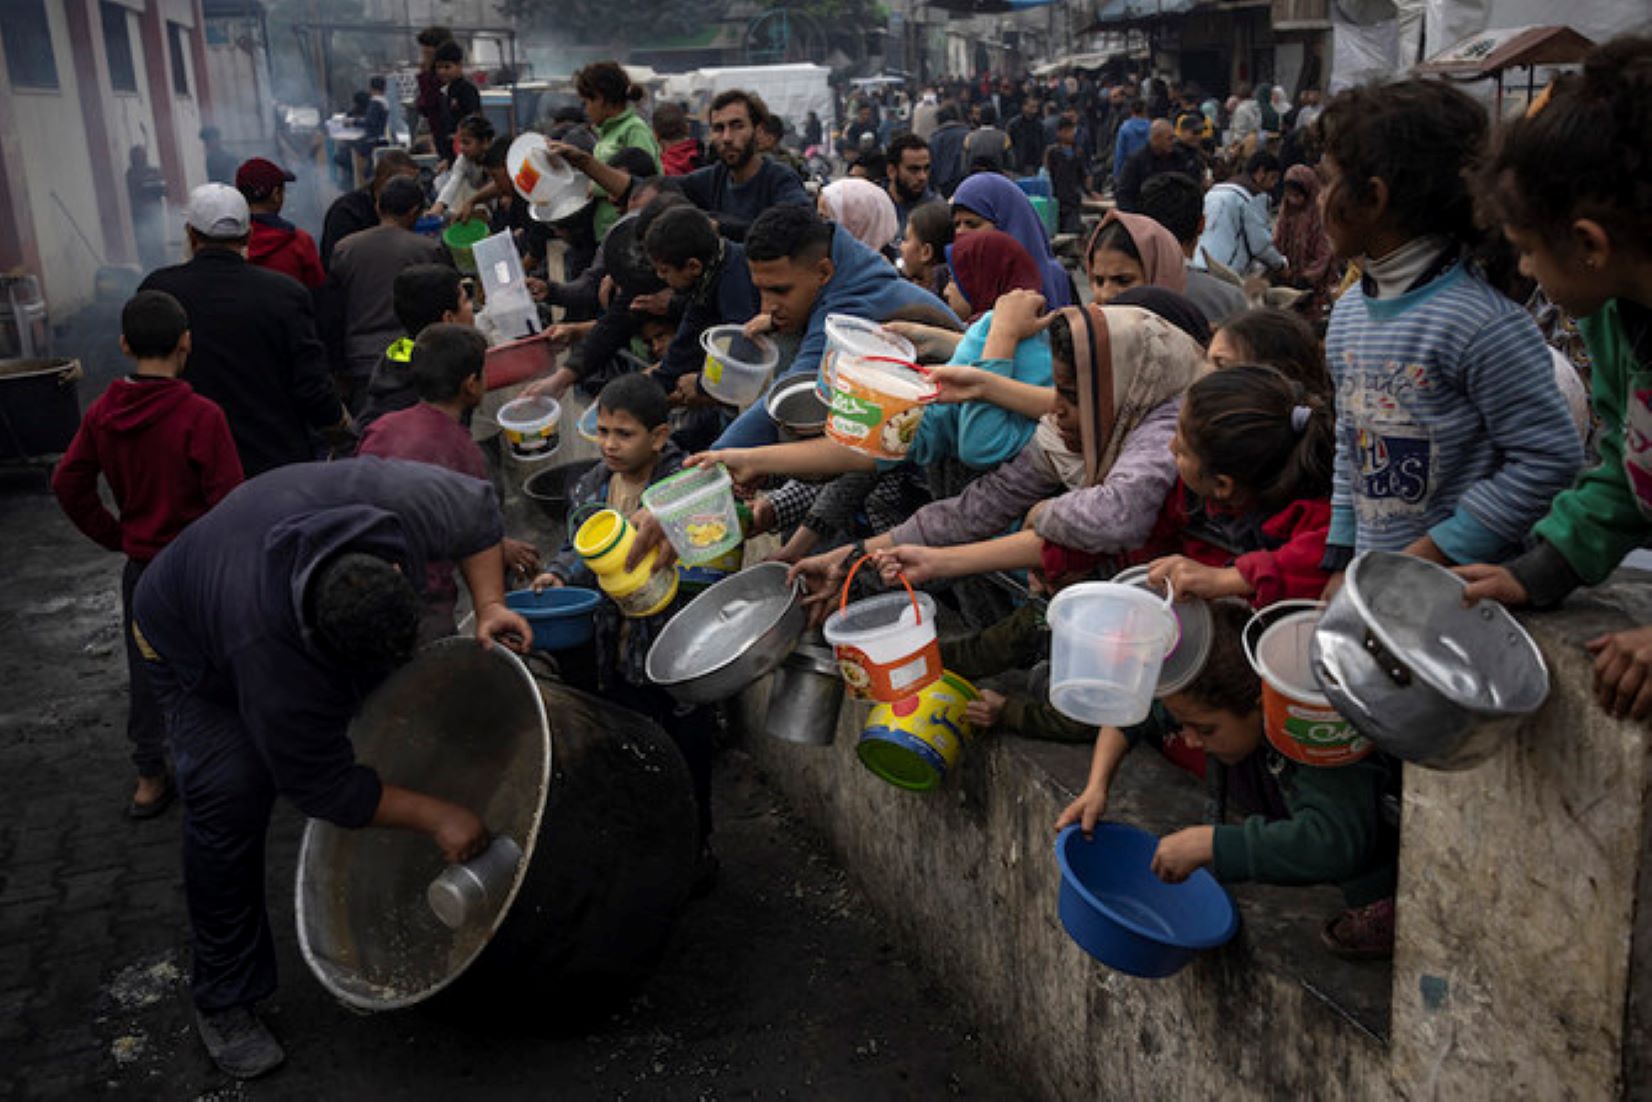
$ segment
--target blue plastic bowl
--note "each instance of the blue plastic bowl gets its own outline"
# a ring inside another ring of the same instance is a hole
[[[1112,969],[1142,978],[1163,978],[1181,970],[1197,951],[1218,947],[1234,937],[1239,918],[1227,893],[1207,870],[1201,869],[1180,885],[1159,881],[1149,867],[1159,839],[1153,834],[1127,825],[1105,822],[1096,824],[1093,841],[1086,839],[1077,825],[1066,828],[1057,838],[1055,850],[1062,874],[1058,913],[1067,932],[1081,948]]]
[[[538,594],[529,589],[510,592],[506,598],[507,606],[527,619],[533,630],[533,644],[536,649],[551,651],[572,649],[588,642],[594,637],[595,624],[594,613],[602,598],[598,591],[577,587],[547,588]]]

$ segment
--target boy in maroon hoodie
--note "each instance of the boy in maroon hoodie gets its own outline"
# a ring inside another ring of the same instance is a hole
[[[148,685],[143,662],[131,632],[131,599],[146,565],[187,526],[242,482],[243,470],[223,411],[179,379],[190,352],[189,321],[179,301],[163,291],[140,291],[123,307],[121,349],[137,363],[132,375],[116,380],[87,410],[81,427],[52,477],[52,487],[69,519],[92,541],[128,556],[122,575],[122,630],[127,654],[130,688],[128,731],[139,780],[127,813],[137,820],[157,816],[171,803],[175,792],[166,768],[163,718]],[[111,515],[98,496],[98,475],[109,484],[119,515]]]

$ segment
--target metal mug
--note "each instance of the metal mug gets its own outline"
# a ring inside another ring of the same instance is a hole
[[[524,851],[510,836],[498,835],[481,854],[463,863],[450,865],[429,884],[426,895],[428,905],[440,922],[452,929],[458,929],[470,922],[496,911],[508,894]]]

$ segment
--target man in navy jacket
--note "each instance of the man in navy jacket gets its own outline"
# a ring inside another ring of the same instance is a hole
[[[457,561],[477,608],[477,634],[485,645],[514,633],[522,646],[531,630],[503,601],[502,517],[491,485],[432,465],[370,459],[290,465],[254,479],[227,496],[153,560],[134,597],[134,634],[166,720],[185,809],[183,861],[194,958],[192,987],[199,1033],[219,1068],[240,1079],[273,1070],[285,1055],[251,1008],[276,987],[275,953],[264,901],[264,843],[275,796],[284,795],[306,814],[351,830],[374,825],[428,833],[449,862],[464,861],[485,846],[488,834],[472,810],[383,782],[373,769],[356,762],[346,728],[367,693],[413,653],[427,561]]]

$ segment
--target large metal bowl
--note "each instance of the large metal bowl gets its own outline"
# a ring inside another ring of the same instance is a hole
[[[807,614],[801,602],[801,588],[787,581],[788,566],[781,563],[763,563],[728,577],[709,588],[674,617],[655,640],[646,658],[646,676],[684,704],[704,704],[731,698],[778,666],[794,648],[806,625]]]
[[[681,754],[657,726],[634,713],[529,674],[522,662],[500,646],[485,651],[471,638],[451,638],[432,644],[370,696],[349,730],[359,760],[376,768],[383,781],[447,799],[475,811],[492,834],[512,837],[524,852],[508,888],[494,904],[455,930],[438,921],[427,900],[427,887],[447,866],[429,838],[415,832],[372,828],[347,830],[313,819],[304,831],[295,886],[297,928],[302,956],[323,987],[346,1004],[364,1010],[394,1010],[438,997],[477,1009],[507,1009],[523,1002],[534,1015],[553,1016],[583,1008],[600,1014],[602,998],[622,993],[650,970],[686,897],[696,852],[693,790]]]
[[[1356,558],[1318,624],[1311,650],[1313,674],[1331,705],[1382,750],[1406,761],[1441,770],[1461,770],[1487,759],[1545,700],[1550,689],[1547,667],[1535,643],[1508,611],[1496,602],[1484,601],[1470,609],[1463,602],[1464,581],[1442,567],[1401,553],[1369,552]]]

